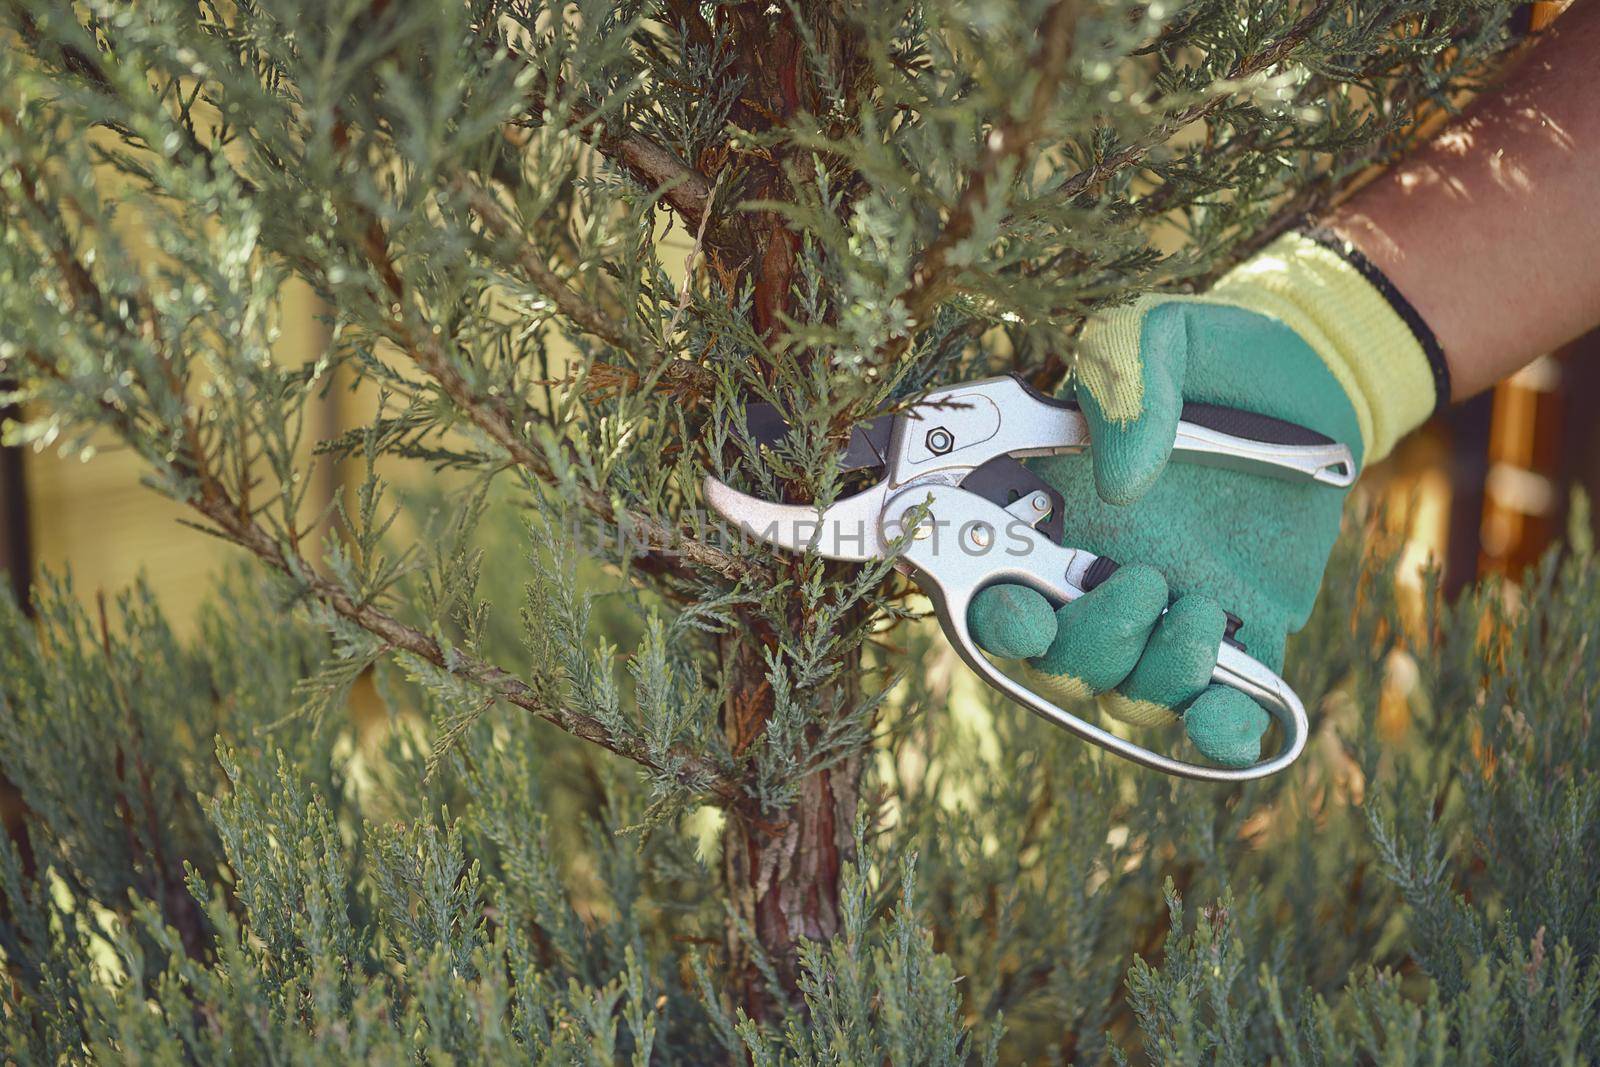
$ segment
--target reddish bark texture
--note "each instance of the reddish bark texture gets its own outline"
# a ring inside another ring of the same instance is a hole
[[[791,993],[796,985],[798,950],[802,939],[829,940],[839,931],[839,883],[842,866],[852,858],[852,831],[858,805],[860,762],[859,757],[805,777],[793,804],[780,812],[730,813],[723,834],[723,880],[733,913],[726,936],[735,987],[743,1008],[755,1019],[770,1015],[771,997],[754,963],[754,949],[760,948]],[[718,9],[719,28],[733,41],[745,87],[734,113],[735,121],[751,130],[771,129],[801,111],[817,112],[820,102],[802,37],[790,9],[761,2]],[[746,274],[753,288],[752,324],[769,343],[779,340],[791,303],[801,241],[780,216],[769,212],[740,214],[739,262],[713,249],[716,269]],[[762,736],[774,711],[763,652],[775,639],[753,627],[726,637],[721,654],[730,682],[723,723],[732,751],[742,752]],[[788,154],[782,146],[721,161],[739,169],[738,200],[787,200],[793,196],[784,169]],[[809,10],[811,36],[827,51],[834,70],[851,70],[855,62],[843,24],[822,4]]]
[[[731,814],[723,832],[723,879],[737,922],[730,922],[727,937],[735,987],[745,1010],[757,1019],[767,1014],[772,1002],[745,938],[750,933],[791,992],[796,984],[798,951],[801,940],[829,941],[839,930],[839,877],[843,864],[853,858],[852,828],[858,803],[859,758],[804,778],[795,802],[769,819]],[[765,728],[773,708],[763,660],[754,641],[736,636],[727,641],[724,651],[734,679],[725,708],[725,727],[736,752],[748,746]]]

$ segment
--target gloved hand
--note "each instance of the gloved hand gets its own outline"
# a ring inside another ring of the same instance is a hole
[[[1065,497],[1065,543],[1118,560],[1121,569],[1079,599],[1054,611],[1042,595],[1018,584],[990,587],[971,604],[969,622],[976,641],[996,656],[1028,659],[1030,685],[1056,700],[1097,696],[1109,715],[1146,726],[1182,719],[1189,737],[1204,756],[1222,765],[1245,766],[1257,761],[1268,714],[1240,691],[1209,684],[1228,610],[1244,621],[1235,637],[1260,662],[1281,671],[1286,635],[1301,628],[1309,616],[1340,521],[1344,491],[1184,462],[1167,464],[1184,401],[1223,404],[1295,422],[1349,445],[1359,467],[1386,454],[1399,437],[1426,418],[1448,387],[1437,345],[1414,311],[1358,253],[1296,232],[1234,270],[1205,297],[1153,295],[1091,321],[1083,335],[1073,384],[1091,434],[1089,453],[1035,460],[1032,468]]]

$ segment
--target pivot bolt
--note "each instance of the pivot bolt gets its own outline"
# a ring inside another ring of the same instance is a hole
[[[943,427],[937,427],[928,431],[925,442],[927,449],[935,455],[943,455],[951,451],[954,445],[953,435]]]

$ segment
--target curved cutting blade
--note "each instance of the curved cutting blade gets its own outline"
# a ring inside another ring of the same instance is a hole
[[[703,482],[704,497],[709,506],[749,536],[794,552],[814,551],[825,558],[857,562],[880,558],[884,553],[879,526],[881,512],[888,492],[884,483],[820,509],[810,505],[792,505],[775,503],[740,492],[708,475]]]
[[[840,470],[885,469],[894,416],[886,414],[871,418],[852,427],[846,447],[840,458]],[[766,402],[752,402],[745,406],[746,428],[752,440],[761,445],[776,447],[791,433],[789,423],[775,406]]]

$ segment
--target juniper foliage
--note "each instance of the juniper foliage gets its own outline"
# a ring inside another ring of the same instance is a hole
[[[938,383],[1009,368],[1056,385],[1083,314],[1154,286],[1197,285],[1414,138],[1420,118],[1481,77],[1506,39],[1506,6],[1487,2],[731,4],[248,2],[20,2],[0,12],[0,360],[28,417],[7,427],[11,441],[83,456],[112,441],[143,459],[149,482],[252,561],[218,589],[193,640],[179,641],[143,590],[87,610],[64,578],[4,615],[0,766],[29,805],[25,834],[0,854],[4,1045],[21,1061],[525,1059],[554,1062],[932,1063],[1002,1061],[1576,1061],[1595,1057],[1600,869],[1583,845],[1600,817],[1590,726],[1600,665],[1590,646],[1600,571],[1582,542],[1531,575],[1518,596],[1490,587],[1404,631],[1385,556],[1345,548],[1313,625],[1291,651],[1292,682],[1319,707],[1318,743],[1295,773],[1235,790],[1172,782],[1113,763],[976,691],[888,568],[843,568],[719,536],[696,507],[704,472],[768,495],[827,500],[845,488],[836,453],[843,426]],[[284,283],[294,277],[323,299],[332,337],[326,352],[275,356]],[[757,453],[737,413],[746,398],[775,401],[797,428],[783,448]],[[315,441],[309,405],[347,387],[362,424]],[[357,473],[351,493],[318,507],[309,444]],[[358,731],[346,711],[351,688],[374,693],[388,714]]]

